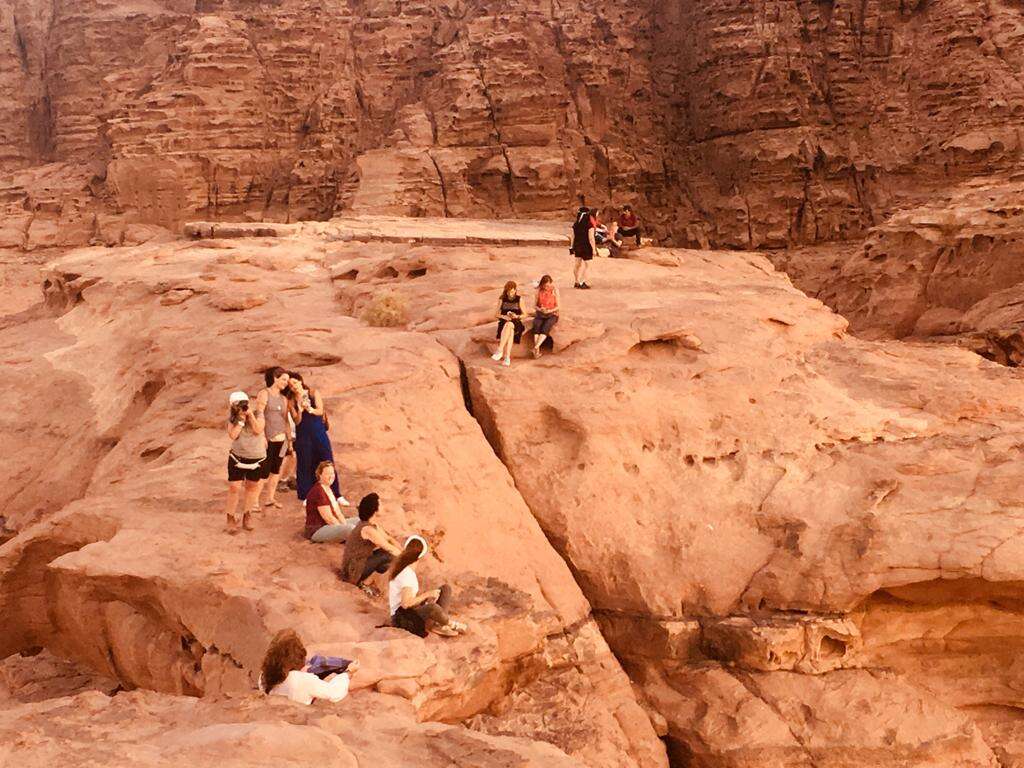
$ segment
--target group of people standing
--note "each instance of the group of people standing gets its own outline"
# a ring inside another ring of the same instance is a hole
[[[276,494],[282,478],[294,465],[296,493],[305,511],[304,537],[313,544],[343,543],[340,577],[375,598],[381,593],[368,582],[376,573],[384,576],[388,591],[390,624],[424,637],[430,632],[448,637],[465,632],[466,626],[447,615],[452,591],[446,586],[421,593],[414,564],[428,552],[427,542],[419,535],[408,536],[402,545],[374,519],[381,506],[378,493],[365,494],[351,517],[344,512],[353,508],[341,494],[329,435],[330,423],[323,396],[306,384],[301,375],[274,365],[264,373],[264,387],[253,397],[241,390],[230,394],[227,433],[232,442],[228,455],[227,532],[253,531],[254,514],[266,507],[282,508]],[[242,498],[242,512],[238,513],[238,499]]]
[[[225,508],[227,527],[230,533],[253,530],[254,515],[265,507],[282,508],[277,493],[282,475],[295,469],[295,484],[299,499],[303,500],[316,482],[315,468],[323,461],[333,462],[333,451],[328,433],[329,421],[321,394],[306,384],[300,374],[274,366],[264,373],[264,386],[253,399],[244,391],[233,392],[229,397],[228,435],[232,442],[228,457],[228,494]],[[242,512],[238,513],[238,501],[242,498]],[[340,495],[335,479],[334,492]]]

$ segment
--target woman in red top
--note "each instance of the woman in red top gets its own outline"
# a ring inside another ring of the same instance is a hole
[[[559,294],[550,275],[544,275],[540,281],[536,301],[536,309],[533,322],[534,346],[532,351],[535,358],[541,357],[541,346],[548,337],[558,320],[559,306]]]
[[[622,238],[635,237],[636,245],[640,247],[641,241],[641,234],[638,220],[630,205],[624,205],[622,211],[618,218],[618,233]]]

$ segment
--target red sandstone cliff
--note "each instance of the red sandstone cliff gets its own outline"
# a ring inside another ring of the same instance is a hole
[[[1002,0],[719,0],[623,3],[304,0],[75,0],[13,0],[0,9],[0,183],[5,210],[2,243],[11,246],[137,240],[147,235],[131,222],[176,226],[190,216],[284,220],[327,217],[341,210],[439,215],[564,215],[581,192],[595,201],[638,202],[659,233],[683,242],[752,247],[858,238],[899,206],[929,198],[952,183],[1019,165],[1018,119],[1024,106],[1024,25],[1020,4]]]

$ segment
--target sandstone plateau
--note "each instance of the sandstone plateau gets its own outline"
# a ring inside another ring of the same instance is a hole
[[[498,367],[490,359],[495,298],[507,278],[525,287],[546,272],[566,286],[570,267],[560,224],[363,217],[302,224],[190,224],[182,238],[136,246],[75,249],[38,266],[42,294],[4,317],[0,334],[0,390],[8,403],[0,428],[11,446],[3,506],[13,537],[0,547],[0,604],[5,620],[0,669],[0,754],[17,765],[217,763],[251,765],[322,761],[336,765],[581,766],[1010,766],[1024,763],[1022,640],[1024,377],[959,348],[854,338],[842,317],[799,291],[759,253],[648,248],[595,264],[592,292],[565,290],[554,354]],[[377,489],[389,527],[420,531],[434,543],[425,578],[455,585],[455,610],[472,625],[464,638],[422,640],[381,625],[385,605],[336,580],[338,551],[302,540],[299,505],[261,515],[254,533],[232,538],[222,530],[225,395],[255,382],[270,361],[300,370],[326,393],[343,490],[350,498]],[[312,649],[360,658],[352,696],[336,706],[268,701],[255,691],[259,662],[272,634],[294,627]],[[382,295],[394,298],[406,313],[401,327],[377,328],[362,320]]]
[[[1024,7],[1019,0],[646,0],[628,3],[504,0],[5,0],[0,6],[0,429],[6,447],[0,499],[0,765],[275,765],[644,768],[1024,768],[1024,377],[1024,142]],[[256,387],[271,363],[299,370],[326,394],[342,488],[350,500],[377,490],[385,525],[430,539],[425,581],[452,583],[466,636],[422,640],[383,625],[385,604],[337,581],[338,549],[304,541],[298,504],[259,516],[256,532],[234,538],[221,530],[227,393]],[[306,708],[257,693],[257,673],[271,636],[293,627],[311,650],[360,658],[349,699]],[[497,292],[511,278],[526,291],[546,272],[564,289],[553,353],[535,361],[519,350],[509,369],[491,362]],[[572,291],[565,223],[581,196],[606,209],[632,203],[658,246],[595,262],[592,291]],[[371,323],[384,300],[394,309],[393,328]]]

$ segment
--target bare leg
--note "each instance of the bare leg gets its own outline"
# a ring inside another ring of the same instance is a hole
[[[583,285],[586,281],[589,265],[589,261],[581,260],[581,266],[579,272],[580,272],[578,282]]]
[[[257,508],[260,490],[264,481],[245,481],[245,496],[243,504],[243,527],[251,530],[251,525],[247,525],[250,521],[249,516],[252,510]]]
[[[514,324],[508,321],[503,327],[498,351],[503,356],[507,358],[511,356],[511,352],[514,336]]]
[[[281,475],[279,474],[270,474],[266,481],[266,497],[268,505],[279,506],[279,505],[276,499],[276,494]]]
[[[228,518],[234,519],[238,501],[240,497],[242,488],[242,481],[228,481],[228,492],[226,501],[225,512]]]
[[[293,475],[295,470],[295,453],[293,449],[283,460],[281,469],[280,476],[287,479]]]

